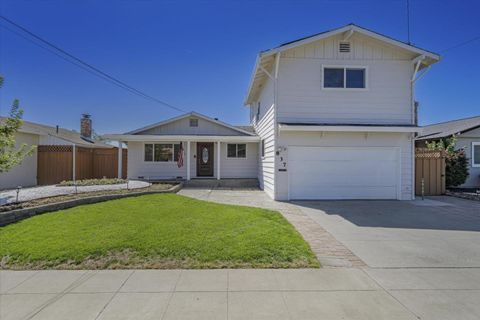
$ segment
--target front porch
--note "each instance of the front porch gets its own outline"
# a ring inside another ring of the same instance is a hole
[[[176,137],[168,136],[131,136],[124,137],[119,144],[126,143],[129,151],[127,175],[129,179],[136,179],[152,181],[183,180],[189,185],[193,186],[198,185],[218,187],[232,187],[246,185],[250,187],[257,187],[259,143],[257,136],[219,136],[215,137],[181,136]],[[119,157],[119,168],[123,167]]]

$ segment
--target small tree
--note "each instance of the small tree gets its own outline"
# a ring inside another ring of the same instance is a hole
[[[456,150],[455,147],[457,139],[454,135],[450,138],[442,139],[438,141],[426,142],[427,148],[431,150],[440,150],[445,152],[446,174],[446,187],[455,187],[464,184],[469,174],[468,169],[468,161],[464,147]]]
[[[15,146],[15,134],[22,125],[23,123],[22,119],[23,111],[19,107],[19,102],[16,98],[13,102],[10,112],[9,117],[0,122],[0,172],[6,172],[23,161],[24,158],[32,153],[35,147],[36,146],[28,146],[23,144],[17,148]],[[0,89],[3,84],[4,79],[0,75]]]

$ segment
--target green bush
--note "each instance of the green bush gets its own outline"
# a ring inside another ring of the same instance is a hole
[[[464,184],[469,174],[468,171],[468,160],[465,154],[465,149],[460,149],[450,153],[446,153],[446,187],[454,187]]]
[[[438,141],[427,142],[426,145],[428,149],[433,150],[439,150],[445,152],[446,176],[446,187],[454,187],[464,184],[469,174],[468,169],[468,160],[464,149],[455,149],[456,142],[457,140],[455,136],[450,137],[452,138],[445,138]]]

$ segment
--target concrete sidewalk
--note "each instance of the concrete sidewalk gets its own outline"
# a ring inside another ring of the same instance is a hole
[[[50,320],[81,319],[209,319],[308,319],[416,319],[414,314],[382,287],[364,270],[357,268],[325,269],[255,270],[250,269],[232,270],[134,270],[74,271],[1,271],[1,316],[1,320],[24,319],[46,319]]]

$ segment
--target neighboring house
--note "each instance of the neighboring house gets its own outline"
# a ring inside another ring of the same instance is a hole
[[[27,187],[37,185],[38,180],[38,146],[74,146],[86,148],[113,148],[113,146],[92,139],[91,119],[83,117],[81,120],[81,133],[71,130],[58,127],[54,127],[27,121],[23,121],[23,125],[15,135],[16,146],[18,147],[23,144],[30,146],[37,146],[32,154],[24,159],[21,164],[4,173],[0,173],[0,189],[14,188],[18,186]],[[6,118],[0,117],[0,123]]]
[[[480,188],[480,116],[474,117],[449,121],[441,123],[429,125],[424,127],[419,137],[417,137],[416,146],[419,147],[425,147],[425,142],[437,141],[443,138],[449,138],[455,135],[457,139],[456,145],[456,149],[463,148],[464,149],[469,160],[469,176],[464,184],[458,187],[470,188],[469,187]]]
[[[414,198],[414,137],[418,130],[413,88],[415,80],[440,59],[438,55],[354,25],[347,26],[284,44],[276,48],[261,52],[258,56],[245,102],[250,108],[250,119],[255,133],[194,113],[188,114],[121,135],[107,135],[109,139],[127,142],[129,149],[128,176],[132,178],[147,177],[181,177],[188,180],[201,177],[230,178],[245,178],[258,177],[260,186],[268,195],[277,200],[312,199],[395,199],[408,200]],[[181,141],[186,151],[187,166],[179,168],[174,161]]]

